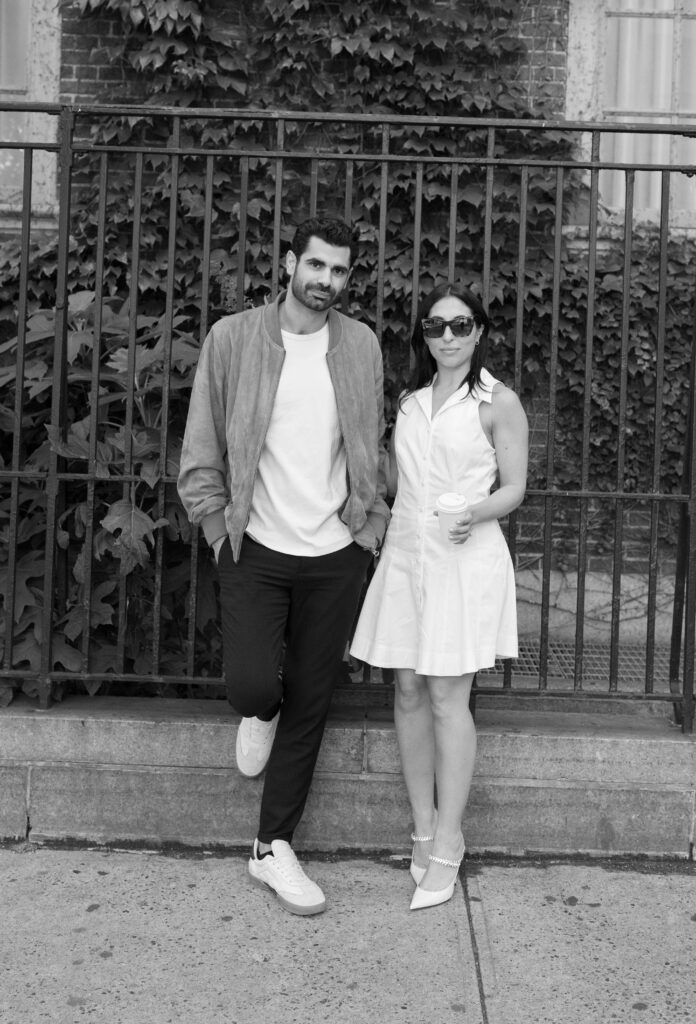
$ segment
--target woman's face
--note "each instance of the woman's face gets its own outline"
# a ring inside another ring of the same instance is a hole
[[[469,329],[464,336],[453,333],[451,326],[446,326],[440,337],[428,338],[424,327],[424,340],[440,371],[448,370],[468,372],[474,350],[482,329],[474,323],[472,310],[461,300],[454,296],[447,296],[435,302],[428,315],[427,320],[451,321],[457,318],[467,318],[471,323],[463,325]]]

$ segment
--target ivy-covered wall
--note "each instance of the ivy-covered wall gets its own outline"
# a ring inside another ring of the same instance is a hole
[[[75,103],[112,102],[139,99],[148,90],[136,67],[112,59],[115,47],[124,39],[124,8],[146,11],[155,5],[144,3],[90,3],[83,0],[68,0],[62,7],[62,44],[61,101]],[[516,65],[506,70],[506,75],[523,89],[529,111],[537,117],[562,118],[565,106],[568,0],[521,0],[517,3],[500,4],[505,33],[521,44]],[[246,49],[250,32],[258,21],[258,15],[267,5],[263,2],[252,5],[243,0],[209,0],[194,6],[205,10],[211,20],[215,20],[217,34]],[[323,19],[325,10],[335,9],[338,4],[306,2],[283,4],[289,17],[308,20],[312,7]],[[411,5],[427,14],[430,7],[455,8],[476,18],[477,3],[466,0],[447,0],[433,4],[427,1]],[[244,104],[250,93],[239,94],[234,91],[223,96],[228,105]],[[389,3],[372,4],[376,12],[389,9]],[[487,4],[483,4],[481,16],[488,25]],[[183,11],[186,5],[182,3],[178,7]]]

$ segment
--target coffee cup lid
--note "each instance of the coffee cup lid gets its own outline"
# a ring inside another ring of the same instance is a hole
[[[447,492],[440,495],[437,500],[437,506],[439,510],[446,511],[461,511],[467,507],[467,500],[465,496],[461,494],[453,492]]]

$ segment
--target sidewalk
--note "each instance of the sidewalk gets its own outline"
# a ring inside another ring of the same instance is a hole
[[[696,893],[693,862],[589,862],[468,860],[453,900],[438,909],[409,912],[412,885],[405,860],[396,858],[304,857],[310,874],[327,891],[328,912],[311,919],[284,913],[271,894],[248,885],[245,855],[47,848],[21,844],[0,848],[2,997],[1,1024],[75,1024],[84,1020],[100,1024],[261,1024],[264,1020],[295,1024],[506,1024],[674,1024],[692,1019]]]

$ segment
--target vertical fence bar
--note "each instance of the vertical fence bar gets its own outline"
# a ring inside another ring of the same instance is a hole
[[[670,693],[679,696],[680,703],[674,705],[676,721],[683,721],[683,684],[680,677],[686,585],[689,569],[690,547],[690,517],[688,503],[679,508],[679,522],[677,539],[674,596],[670,640],[669,681]],[[689,409],[689,414],[682,481],[684,491],[689,492],[691,467],[690,446],[693,435],[692,417],[694,413],[693,406],[693,384],[692,382]],[[692,352],[692,368],[694,361],[694,353]]]
[[[309,215],[310,218],[315,218],[317,213],[318,195],[318,162],[315,158],[310,161],[310,184]]]
[[[178,191],[181,156],[175,152],[171,158],[169,208],[168,221],[167,275],[165,296],[165,313],[163,321],[162,392],[161,404],[159,470],[157,485],[157,520],[165,518],[169,444],[169,412],[170,406],[175,279],[176,275]],[[155,535],[155,573],[152,618],[152,674],[159,674],[162,633],[162,598],[165,536],[163,530],[158,528]],[[181,132],[181,118],[175,115],[172,134],[172,142],[175,149],[180,146]]]
[[[345,161],[345,183],[344,200],[343,219],[347,224],[352,225],[353,221],[352,205],[353,201],[354,165],[353,159]],[[344,314],[348,315],[349,305],[349,296],[350,288],[345,288],[341,294],[341,309]]]
[[[144,154],[138,151],[135,158],[134,179],[134,196],[129,287],[129,304],[127,370],[129,383],[135,382],[137,345],[140,265],[140,246],[142,213]],[[133,448],[133,418],[134,396],[132,387],[127,389],[125,402],[123,466],[124,482],[122,489],[122,501],[134,501],[134,484],[128,480],[133,470],[132,452]],[[128,630],[128,578],[121,573],[119,579],[118,623],[116,657],[118,673],[124,672],[126,643]]]
[[[518,261],[516,281],[515,349],[514,366],[514,389],[516,394],[521,395],[522,385],[523,334],[524,328],[527,233],[528,201],[529,167],[525,165],[521,168],[520,179],[519,224],[518,245]],[[507,539],[513,564],[517,567],[517,536],[518,514],[515,509],[508,518]],[[503,687],[510,690],[512,683],[512,666],[510,660],[506,658],[503,669]]]
[[[694,666],[696,642],[696,544],[694,544],[696,517],[696,297],[693,304],[693,323],[690,382],[689,423],[690,428],[686,446],[686,460],[688,464],[688,522],[687,535],[688,569],[686,583],[686,605],[685,610],[682,723],[682,730],[687,733],[693,732],[694,716]]]
[[[277,297],[279,289],[280,257],[280,240],[282,220],[282,194],[284,161],[282,157],[276,158],[273,235],[272,252],[272,279],[271,296],[273,300]],[[283,150],[285,142],[285,121],[280,118],[277,128],[277,150]]]
[[[413,332],[418,312],[420,288],[419,284],[420,272],[420,249],[421,245],[423,190],[424,164],[420,160],[416,165],[415,195],[414,200],[413,259],[410,323],[410,335]],[[412,369],[414,363],[414,353],[409,351],[409,364]]]
[[[201,266],[201,300],[199,334],[199,345],[203,342],[208,332],[209,301],[210,283],[210,263],[212,239],[212,224],[214,181],[214,155],[207,155],[206,160],[203,247]]]
[[[683,703],[684,685],[680,677],[686,586],[692,560],[694,555],[690,543],[692,515],[690,503],[680,504],[676,555],[675,578],[670,645],[669,678],[670,692],[680,696]],[[682,492],[688,495],[692,495],[692,467],[696,455],[694,451],[694,441],[696,413],[696,297],[694,303],[690,373],[689,403],[682,475]],[[675,703],[675,718],[683,723],[684,713],[683,705]]]
[[[385,264],[386,232],[388,195],[389,163],[385,160],[381,160],[380,202],[378,248],[376,320],[375,331],[381,343],[382,339],[384,296]],[[390,140],[390,127],[388,123],[382,123],[382,154],[386,156],[389,152]]]
[[[93,563],[93,547],[95,524],[96,482],[99,473],[98,456],[98,438],[100,422],[99,392],[100,386],[100,366],[103,314],[103,286],[105,250],[105,232],[108,189],[108,154],[102,153],[99,160],[97,227],[95,258],[95,289],[94,338],[91,363],[88,474],[86,501],[85,534],[83,549],[82,612],[83,627],[81,651],[84,670],[89,671],[90,652]]]
[[[237,275],[236,296],[236,312],[243,311],[245,304],[245,273],[247,226],[247,208],[249,196],[249,158],[245,156],[240,159],[240,202]]]
[[[516,280],[515,347],[514,374],[514,384],[516,392],[520,392],[522,384],[522,366],[524,330],[524,320],[526,289],[526,265],[529,167],[525,165],[521,168],[520,183],[519,227],[518,240],[518,262]]]
[[[632,238],[632,228],[635,172],[629,169],[626,173],[626,193],[624,219],[623,264],[623,287],[621,321],[621,357],[620,362],[616,486],[617,491],[623,491],[625,486],[626,424],[628,377],[628,359],[630,328]],[[619,666],[620,614],[622,582],[624,505],[618,498],[615,503],[614,526],[614,543],[612,577],[612,591],[610,621],[610,645],[609,688],[610,692],[618,690]]]
[[[210,253],[212,242],[212,223],[215,157],[209,154],[206,158],[206,169],[204,215],[204,230],[201,283],[201,312],[199,330],[199,346],[201,346],[208,332],[208,320],[210,280]],[[199,541],[199,526],[192,526],[189,562],[189,573],[190,585],[187,603],[186,644],[186,674],[191,677],[195,676],[196,653],[196,624],[198,601],[198,578],[200,554]],[[241,260],[241,248],[238,255]]]
[[[51,407],[51,424],[54,435],[62,440],[65,434],[67,400],[68,268],[69,258],[74,120],[74,111],[68,107],[62,107],[59,121],[60,146],[59,153],[60,178],[59,189],[58,256],[56,296],[55,344],[53,364],[53,381]],[[39,690],[39,700],[42,707],[47,707],[51,700],[53,660],[53,624],[58,547],[56,541],[56,530],[59,517],[62,487],[57,475],[63,461],[52,448],[49,455],[46,495],[45,571],[43,588],[42,639]]]
[[[488,307],[490,296],[490,285],[491,263],[493,199],[494,181],[494,167],[492,163],[488,163],[486,173],[486,196],[485,207],[483,264],[482,285],[482,296],[484,305]],[[495,129],[492,125],[487,128],[487,160],[493,160],[495,153]]]
[[[345,163],[345,183],[344,206],[344,219],[348,224],[352,224],[353,217],[352,212],[353,197],[354,177],[354,160],[347,160]]]
[[[555,506],[552,494],[555,472],[555,448],[554,441],[556,429],[558,362],[559,356],[560,287],[563,250],[563,215],[564,173],[563,168],[556,168],[556,206],[555,210],[551,330],[550,345],[546,467],[546,494],[544,500],[544,528],[542,574],[540,647],[539,656],[539,690],[546,690],[548,681],[550,598],[553,523]]]
[[[455,278],[456,268],[456,245],[458,213],[458,186],[459,168],[457,164],[453,163],[451,168],[450,181],[450,202],[449,225],[448,262],[448,280],[452,282]]]
[[[592,406],[591,390],[593,373],[593,340],[598,228],[598,209],[599,197],[598,180],[599,170],[594,166],[591,171],[587,309],[585,335],[585,356],[582,447],[581,462],[581,490],[587,490],[589,482],[590,442]],[[579,510],[577,586],[574,690],[582,690],[584,656],[584,618],[587,563],[588,497],[579,497]],[[600,133],[595,130],[592,134],[592,164],[599,162]]]
[[[14,644],[15,598],[16,592],[18,527],[19,523],[20,467],[23,439],[24,399],[24,385],[26,354],[28,293],[28,269],[31,235],[33,153],[32,149],[25,149],[23,155],[23,172],[19,293],[17,312],[17,350],[15,362],[15,385],[11,465],[10,504],[7,562],[6,591],[2,598],[5,610],[4,668],[11,671]]]
[[[662,171],[661,176],[660,247],[658,279],[658,305],[656,351],[654,425],[651,492],[655,494],[660,493],[662,442],[662,426],[664,399],[664,373],[666,338],[668,249],[669,243],[669,205],[670,171]],[[658,567],[658,530],[660,503],[656,498],[650,502],[650,528],[646,647],[645,668],[645,693],[653,693],[655,659]]]

